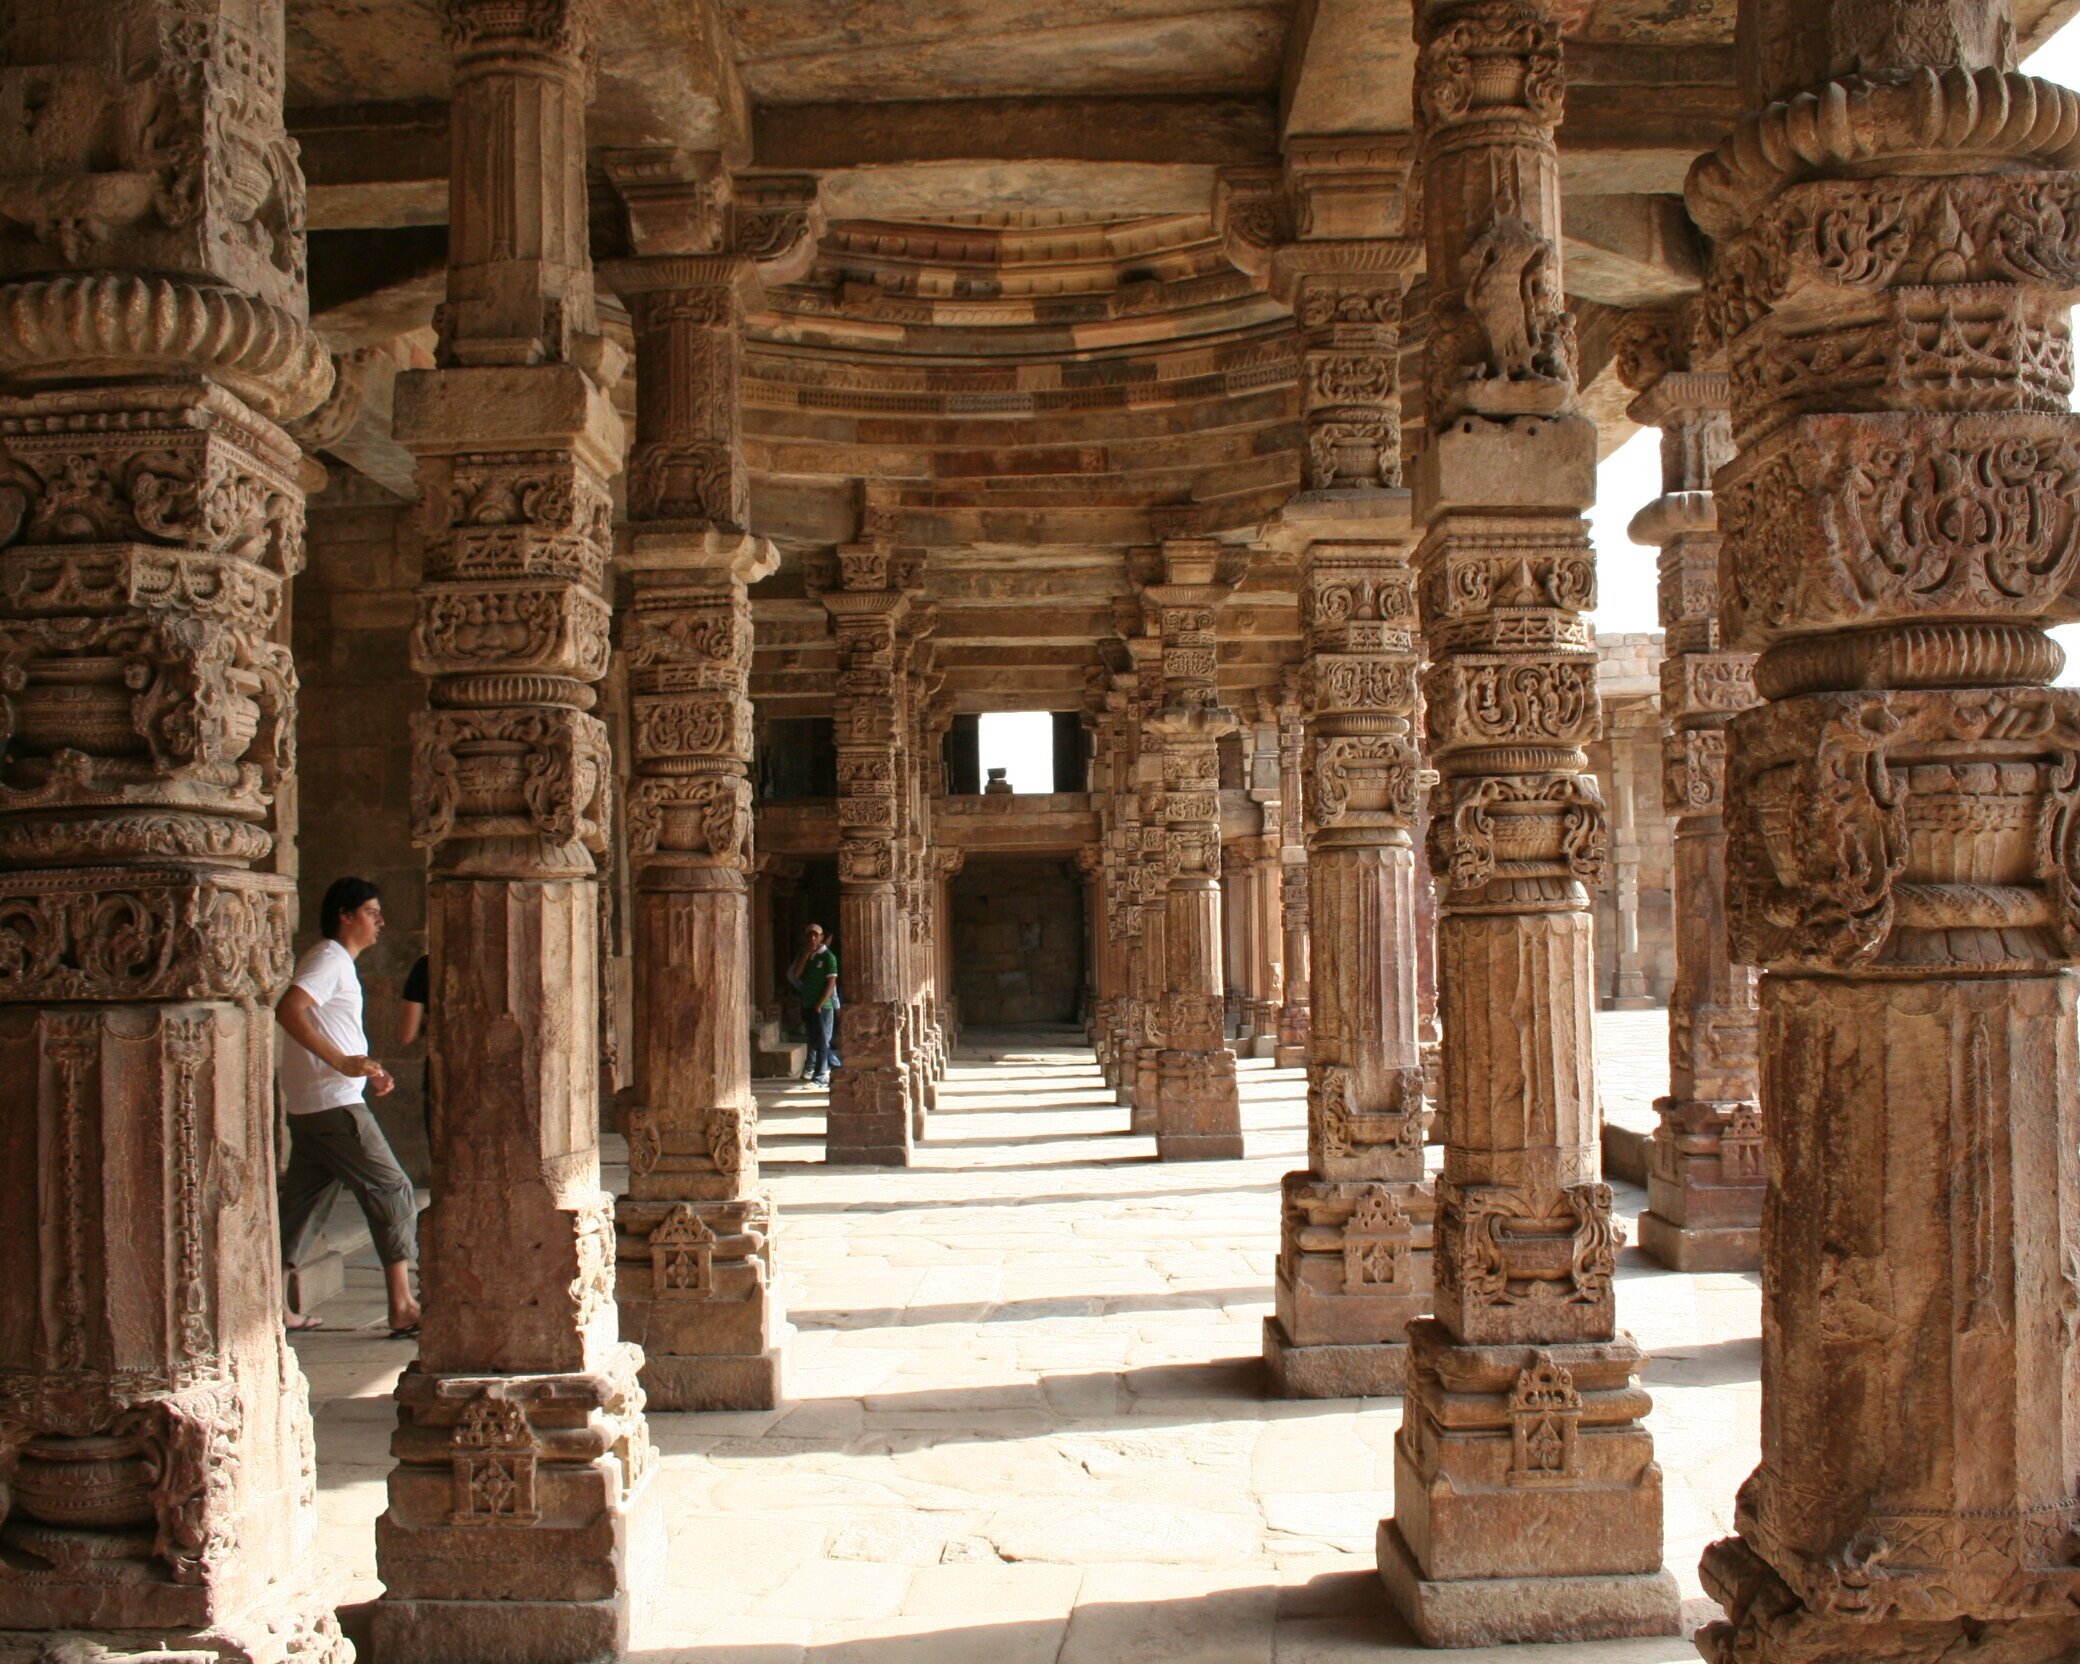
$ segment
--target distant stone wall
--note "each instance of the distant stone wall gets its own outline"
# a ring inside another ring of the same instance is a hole
[[[1068,1023],[1077,1020],[1084,979],[1085,913],[1083,882],[1073,862],[1042,859],[971,858],[953,882],[951,904],[953,978],[964,1024],[983,1027],[1032,1023]]]
[[[380,942],[359,960],[372,1053],[393,1069],[398,1091],[373,1105],[400,1159],[420,1184],[428,1174],[422,1088],[424,1046],[396,1046],[397,1000],[405,975],[425,946],[425,857],[409,840],[410,714],[424,706],[423,681],[409,668],[407,647],[420,564],[409,508],[364,487],[361,502],[321,495],[309,506],[308,565],[292,586],[292,632],[299,679],[300,914],[298,950],[317,938],[321,898],[331,879],[347,873],[369,878],[381,887],[386,929]]]

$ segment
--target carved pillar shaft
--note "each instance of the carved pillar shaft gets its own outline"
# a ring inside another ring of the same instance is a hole
[[[844,1063],[832,1077],[826,1159],[845,1163],[908,1165],[913,1136],[912,1085],[905,1043],[905,932],[901,896],[900,794],[903,675],[899,655],[899,625],[909,602],[894,582],[891,551],[880,545],[856,545],[841,551],[844,588],[824,595],[838,638],[839,922]]]
[[[0,1264],[0,1633],[39,1659],[105,1646],[113,1657],[230,1648],[260,1664],[345,1664],[330,1571],[316,1559],[315,1471],[306,1384],[282,1330],[269,1010],[292,974],[295,669],[279,638],[289,580],[304,564],[304,482],[298,449],[282,427],[326,398],[331,362],[306,325],[302,177],[282,124],[283,26],[279,4],[23,1],[0,32],[0,102],[21,113],[0,132],[0,176],[14,193],[0,230]]]
[[[1618,1235],[1598,1172],[1589,893],[1608,857],[1608,831],[1585,751],[1600,726],[1593,641],[1594,567],[1582,514],[1594,498],[1596,427],[1578,411],[1573,321],[1564,310],[1555,127],[1562,117],[1561,30],[1546,0],[1421,0],[1417,83],[1431,294],[1427,444],[1415,469],[1423,623],[1432,659],[1423,701],[1439,786],[1432,807],[1432,868],[1444,886],[1438,940],[1446,1148],[1436,1197],[1436,1316],[1411,1325],[1410,1382],[1397,1449],[1395,1517],[1381,1526],[1381,1569],[1397,1602],[1426,1643],[1458,1645],[1675,1632],[1678,1594],[1661,1563],[1661,1489],[1637,1378],[1639,1348],[1616,1328],[1612,1281]]]
[[[426,562],[410,656],[429,684],[431,711],[414,719],[414,839],[430,851],[431,1064],[442,1115],[434,1141],[435,1197],[424,1228],[425,1313],[419,1368],[402,1378],[389,1508],[377,1524],[378,1565],[387,1588],[374,1619],[384,1657],[429,1660],[473,1656],[504,1625],[527,1623],[539,1658],[580,1658],[626,1644],[634,1586],[646,1580],[660,1525],[640,1500],[649,1453],[637,1348],[618,1336],[613,1205],[598,1183],[597,854],[606,848],[611,772],[593,687],[608,670],[609,481],[620,465],[623,431],[607,395],[620,355],[594,333],[583,187],[586,20],[578,7],[551,3],[519,13],[495,0],[451,0],[446,12],[455,65],[450,297],[441,317],[440,368],[398,378],[397,434],[418,458]]]
[[[747,890],[752,861],[751,712],[747,691],[753,643],[747,584],[769,575],[778,562],[770,546],[737,530],[746,506],[741,469],[708,462],[736,455],[736,361],[742,292],[756,283],[746,260],[659,256],[616,261],[606,274],[630,305],[636,351],[637,435],[631,454],[631,525],[622,560],[632,593],[619,633],[632,701],[633,776],[625,819],[635,878],[636,1103],[629,1113],[630,1193],[617,1201],[617,1293],[624,1331],[645,1350],[643,1382],[652,1404],[669,1409],[755,1409],[778,1402],[780,1357],[773,1340],[769,1203],[757,1188],[756,1107],[750,1090],[752,1003],[757,991]]]
[[[1280,879],[1280,909],[1284,946],[1284,979],[1276,1061],[1279,1068],[1302,1067],[1307,1063],[1311,1029],[1311,931],[1309,919],[1309,878],[1303,829],[1306,809],[1303,779],[1305,728],[1301,704],[1290,700],[1281,706],[1279,737],[1281,796],[1283,806]]]
[[[1217,704],[1215,613],[1229,589],[1215,582],[1217,545],[1175,541],[1164,548],[1168,582],[1144,593],[1159,630],[1163,701],[1146,722],[1160,740],[1166,898],[1163,948],[1162,1045],[1157,1065],[1156,1134],[1159,1159],[1211,1159],[1242,1155],[1234,1056],[1224,1043],[1218,740],[1235,727],[1234,715]]]
[[[1430,1309],[1433,1198],[1424,1181],[1423,1096],[1416,1028],[1415,821],[1418,761],[1412,722],[1417,702],[1416,595],[1406,544],[1317,544],[1302,557],[1302,614],[1308,653],[1307,819],[1310,946],[1309,1169],[1286,1175],[1274,1316],[1266,1324],[1266,1352],[1275,1385],[1295,1397],[1399,1394],[1407,1376],[1407,1324]]]
[[[1650,1207],[1640,1223],[1641,1248],[1682,1271],[1758,1269],[1765,1168],[1755,1071],[1756,1017],[1754,973],[1731,961],[1726,929],[1724,792],[1726,724],[1755,701],[1752,655],[1724,651],[1719,616],[1719,538],[1711,477],[1732,455],[1726,372],[1692,362],[1705,357],[1697,309],[1684,311],[1634,314],[1620,335],[1620,371],[1639,395],[1630,409],[1634,419],[1662,429],[1663,494],[1634,518],[1633,540],[1660,548],[1660,614],[1668,645],[1662,673],[1663,795],[1673,821],[1674,981],[1670,1001],[1670,1094],[1656,1103],[1660,1120],[1649,1154]]]
[[[1771,1177],[1763,1218],[1763,1458],[1735,1507],[1736,1536],[1706,1551],[1703,1582],[1729,1614],[1698,1637],[1714,1664],[1781,1664],[1820,1657],[2055,1659],[2080,1654],[2072,1532],[2079,1517],[2080,1423],[2072,1390],[2080,1274],[2073,958],[2080,947],[2080,693],[2049,687],[2062,662],[2044,627],[2080,617],[2080,420],[2069,413],[2080,96],[2013,71],[2010,7],[1992,0],[1815,9],[1757,0],[1742,9],[1738,59],[1755,109],[1690,178],[1690,209],[1717,244],[1705,307],[1727,354],[1735,456],[1715,477],[1727,647],[1753,653],[1760,704],[1727,726],[1727,900],[1733,956],[1760,967],[1759,1082]]]

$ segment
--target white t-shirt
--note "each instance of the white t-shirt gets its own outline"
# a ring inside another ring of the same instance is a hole
[[[318,1032],[347,1057],[366,1055],[369,1049],[363,1025],[363,995],[353,956],[335,940],[324,938],[307,951],[298,962],[293,986],[305,992],[315,1004],[310,1016]],[[285,1033],[278,1060],[278,1073],[288,1114],[305,1114],[364,1101],[366,1081],[336,1071]]]

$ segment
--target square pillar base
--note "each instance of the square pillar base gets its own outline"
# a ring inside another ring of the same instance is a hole
[[[1158,1159],[1165,1161],[1211,1160],[1241,1159],[1244,1153],[1241,1133],[1170,1133],[1156,1131]]]
[[[1357,1397],[1400,1397],[1406,1383],[1408,1347],[1401,1343],[1327,1343],[1300,1345],[1291,1340],[1276,1315],[1264,1318],[1263,1347],[1270,1395],[1281,1398],[1322,1399]]]
[[[1388,1595],[1425,1647],[1471,1648],[1534,1642],[1569,1642],[1676,1635],[1680,1630],[1680,1595],[1671,1573],[1505,1577],[1442,1581],[1426,1580],[1393,1519],[1381,1521],[1376,1541],[1379,1573]]]
[[[375,1603],[369,1615],[373,1655],[387,1664],[588,1664],[624,1656],[630,1645],[630,1602],[625,1598],[591,1602],[535,1601],[516,1599],[451,1601],[383,1599]]]
[[[1273,1052],[1275,1067],[1280,1069],[1297,1068],[1305,1068],[1309,1060],[1309,1047],[1303,1044],[1278,1044]]]
[[[783,1402],[781,1349],[776,1346],[759,1354],[680,1356],[647,1353],[640,1377],[650,1411],[729,1411],[774,1409]]]
[[[1687,1273],[1714,1272],[1755,1272],[1762,1267],[1761,1227],[1698,1228],[1681,1226],[1651,1211],[1640,1216],[1638,1245],[1644,1253],[1666,1268]]]

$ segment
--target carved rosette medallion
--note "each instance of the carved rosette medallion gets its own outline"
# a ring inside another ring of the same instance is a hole
[[[1754,654],[1755,705],[1725,723],[1725,759],[1684,756],[1687,796],[1704,796],[1722,768],[1729,934],[1735,957],[1762,967],[1758,1073],[1770,1184],[1764,1211],[1763,1460],[1738,1497],[1735,1536],[1706,1551],[1703,1582],[1728,1613],[1698,1636],[1713,1664],[1787,1664],[1832,1652],[1937,1657],[1994,1636],[2017,1658],[2080,1651],[2070,1536],[2080,1512],[2072,1431],[2039,1409],[2067,1394],[2075,1341],[2076,1107],[2071,1045],[2079,695],[2051,686],[2063,659],[2044,629],[2074,619],[2080,564],[2080,420],[2069,413],[2080,95],[2013,72],[2007,8],[1940,3],[1907,25],[1899,8],[1845,8],[1747,40],[1744,83],[1773,97],[1691,173],[1690,209],[1715,242],[1705,319],[1725,345],[1735,456],[1716,476],[1725,653]],[[1744,1116],[1719,1129],[1723,1159],[1746,1164],[1762,1129]]]

